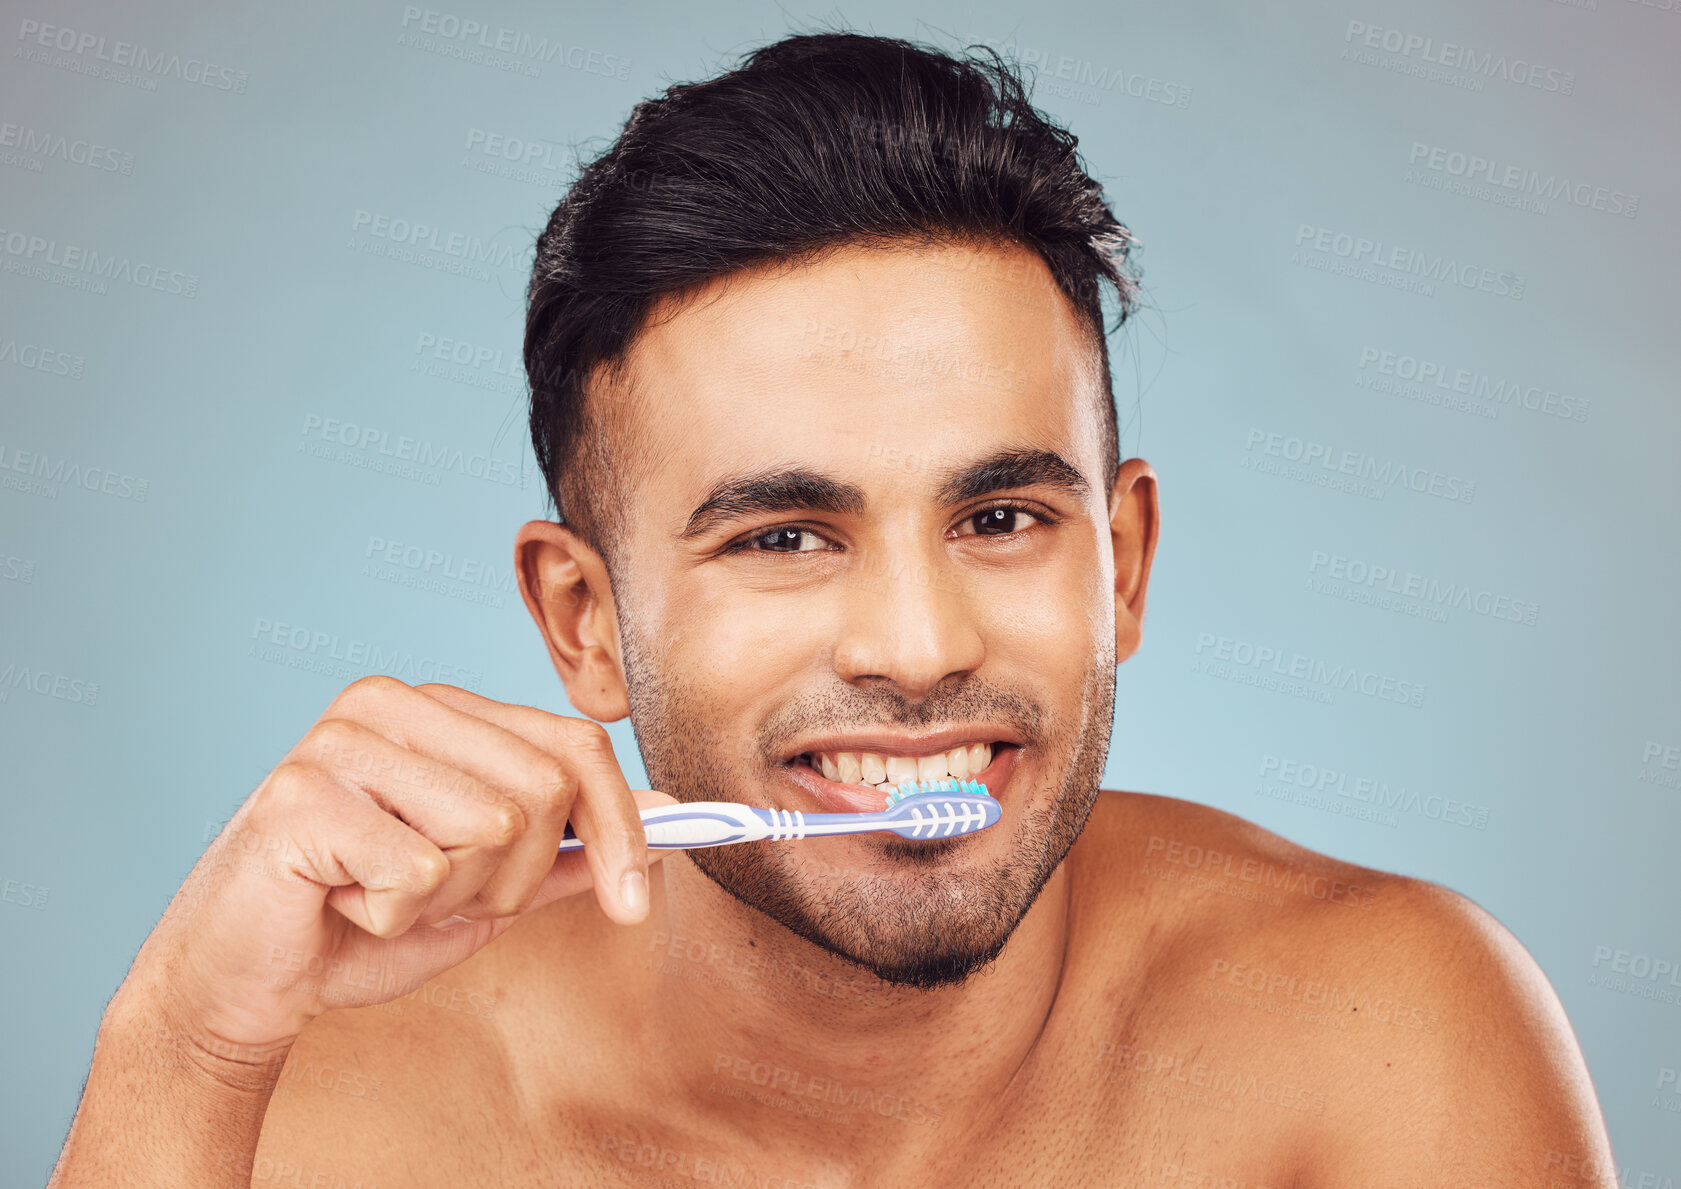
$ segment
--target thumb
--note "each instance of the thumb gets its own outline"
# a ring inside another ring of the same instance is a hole
[[[574,849],[559,853],[550,871],[545,877],[530,905],[518,916],[505,919],[508,924],[551,902],[590,890],[596,882],[585,851]],[[678,799],[668,794],[654,790],[632,789],[632,795],[640,811],[680,804]],[[669,853],[669,848],[646,848],[647,861],[651,865],[660,861]]]

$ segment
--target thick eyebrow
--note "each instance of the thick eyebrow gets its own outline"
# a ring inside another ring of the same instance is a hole
[[[807,468],[796,467],[731,477],[717,484],[691,514],[678,539],[690,539],[738,519],[806,511],[856,515],[865,511],[868,500],[860,487]],[[1054,451],[1019,447],[1003,449],[977,461],[945,469],[936,498],[950,506],[996,491],[1020,487],[1047,486],[1060,489],[1083,501],[1091,487],[1079,471]]]
[[[702,535],[720,524],[743,518],[800,511],[822,511],[838,514],[861,514],[868,503],[861,488],[805,468],[790,468],[739,476],[720,482],[691,514],[678,539],[683,540]]]
[[[1060,489],[1077,499],[1084,500],[1090,492],[1090,486],[1079,470],[1054,451],[1032,448],[1006,448],[973,463],[947,469],[937,497],[945,504],[956,504],[1001,490],[1020,487],[1045,486]]]

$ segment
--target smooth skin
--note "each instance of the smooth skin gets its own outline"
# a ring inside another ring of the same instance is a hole
[[[645,434],[614,588],[603,559],[561,524],[530,522],[515,542],[522,592],[579,719],[501,703],[450,687],[368,678],[345,690],[209,849],[144,947],[102,1021],[88,1084],[52,1185],[754,1185],[771,1187],[1104,1185],[1274,1189],[1615,1185],[1608,1139],[1581,1054],[1555,992],[1515,938],[1472,902],[1434,884],[1340,863],[1214,809],[1158,795],[1094,790],[1112,725],[1114,668],[1137,651],[1160,521],[1156,472],[1129,458],[1112,486],[1102,482],[1094,354],[1040,260],[1021,248],[952,246],[843,250],[795,271],[744,274],[663,309],[631,353],[638,394],[620,394]],[[999,825],[920,863],[872,835],[735,848],[737,865],[701,869],[704,854],[647,852],[634,809],[673,797],[628,787],[599,724],[631,716],[653,782],[679,794],[817,809],[774,768],[783,751],[829,731],[1011,725],[1025,736]],[[692,513],[726,476],[804,467],[858,488],[861,505],[730,514],[689,535]],[[915,904],[949,923],[940,940],[1009,935],[996,960],[962,981],[923,990],[883,981],[868,968],[929,939]],[[943,477],[1000,449],[1053,451],[1087,480],[1086,491],[1043,481],[942,501]],[[1033,896],[1029,862],[1061,823],[1079,836]],[[568,816],[589,845],[584,856],[553,854]],[[621,874],[647,870],[647,897],[620,898]]]

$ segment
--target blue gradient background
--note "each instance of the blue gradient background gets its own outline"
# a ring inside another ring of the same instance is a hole
[[[846,25],[944,46],[983,40],[1039,65],[1038,104],[1077,133],[1086,162],[1140,240],[1148,309],[1112,341],[1125,456],[1143,455],[1160,473],[1164,521],[1141,652],[1122,667],[1106,784],[1218,805],[1339,858],[1442,882],[1484,905],[1530,949],[1559,992],[1586,1053],[1627,1185],[1681,1180],[1681,1100],[1660,1074],[1681,1065],[1681,985],[1647,977],[1605,987],[1614,949],[1681,964],[1675,876],[1681,704],[1673,613],[1681,583],[1675,309],[1681,15],[1662,2],[1415,4],[1090,4],[1063,6],[849,4]],[[101,1010],[174,890],[225,819],[357,671],[313,672],[253,651],[258,621],[284,622],[463,671],[455,681],[504,700],[571,712],[507,572],[515,527],[546,510],[523,427],[520,302],[534,238],[570,177],[575,152],[604,148],[638,99],[727,67],[742,50],[834,20],[830,11],[775,4],[483,5],[442,10],[598,54],[594,71],[550,61],[536,77],[404,44],[404,5],[5,4],[0,124],[107,145],[133,164],[128,175],[0,145],[0,806],[0,954],[0,1183],[43,1182],[76,1104]],[[1470,153],[1639,198],[1633,218],[1554,199],[1543,213],[1431,188],[1409,169],[1414,144]],[[1476,482],[1469,503],[1390,486],[1379,500],[1258,471],[1257,429]],[[1538,605],[1534,625],[1455,608],[1441,621],[1315,590],[1314,554],[1343,556]],[[1326,703],[1211,674],[1205,633],[1425,686],[1416,709],[1343,690]],[[1296,241],[1306,225],[1522,276],[1521,300],[1440,283],[1430,295],[1316,268],[1339,258]],[[1570,72],[1569,95],[1492,78],[1464,87],[1360,61],[1350,20]],[[1395,352],[1588,402],[1582,421],[1472,397],[1491,417],[1377,390],[1363,349]],[[436,485],[312,455],[311,414],[484,455],[525,486],[443,470]],[[28,19],[229,68],[239,92],[154,75],[151,88],[79,72],[100,62],[19,39]],[[424,223],[496,246],[499,256],[470,277],[358,249],[357,211]],[[28,257],[28,236],[195,275],[192,298],[115,280],[93,293]],[[408,585],[421,571],[368,565],[374,537],[491,566],[502,581]],[[1281,761],[1317,765],[1419,799],[1393,811],[1267,775]],[[17,450],[147,481],[144,501],[18,474]],[[547,144],[522,174],[475,146],[475,131]],[[418,349],[425,334],[486,349],[478,362],[456,367]],[[1433,794],[1487,810],[1483,829],[1441,820],[1423,808]],[[31,691],[23,670],[82,683],[83,702]],[[627,721],[611,728],[632,784],[645,781]],[[26,366],[45,347],[78,375]]]

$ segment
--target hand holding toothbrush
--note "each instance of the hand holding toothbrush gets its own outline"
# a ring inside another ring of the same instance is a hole
[[[632,925],[647,916],[647,867],[665,853],[646,845],[640,813],[676,805],[665,793],[630,789],[600,724],[498,702],[446,684],[412,686],[391,677],[369,677],[350,685],[249,797],[206,850],[144,945],[106,1012],[107,1025],[144,1030],[148,1061],[175,1061],[184,1053],[240,1080],[278,1065],[305,1024],[331,1008],[373,1005],[398,998],[472,955],[522,916],[556,899],[592,889],[609,919]],[[589,846],[560,853],[564,839],[580,837]]]

